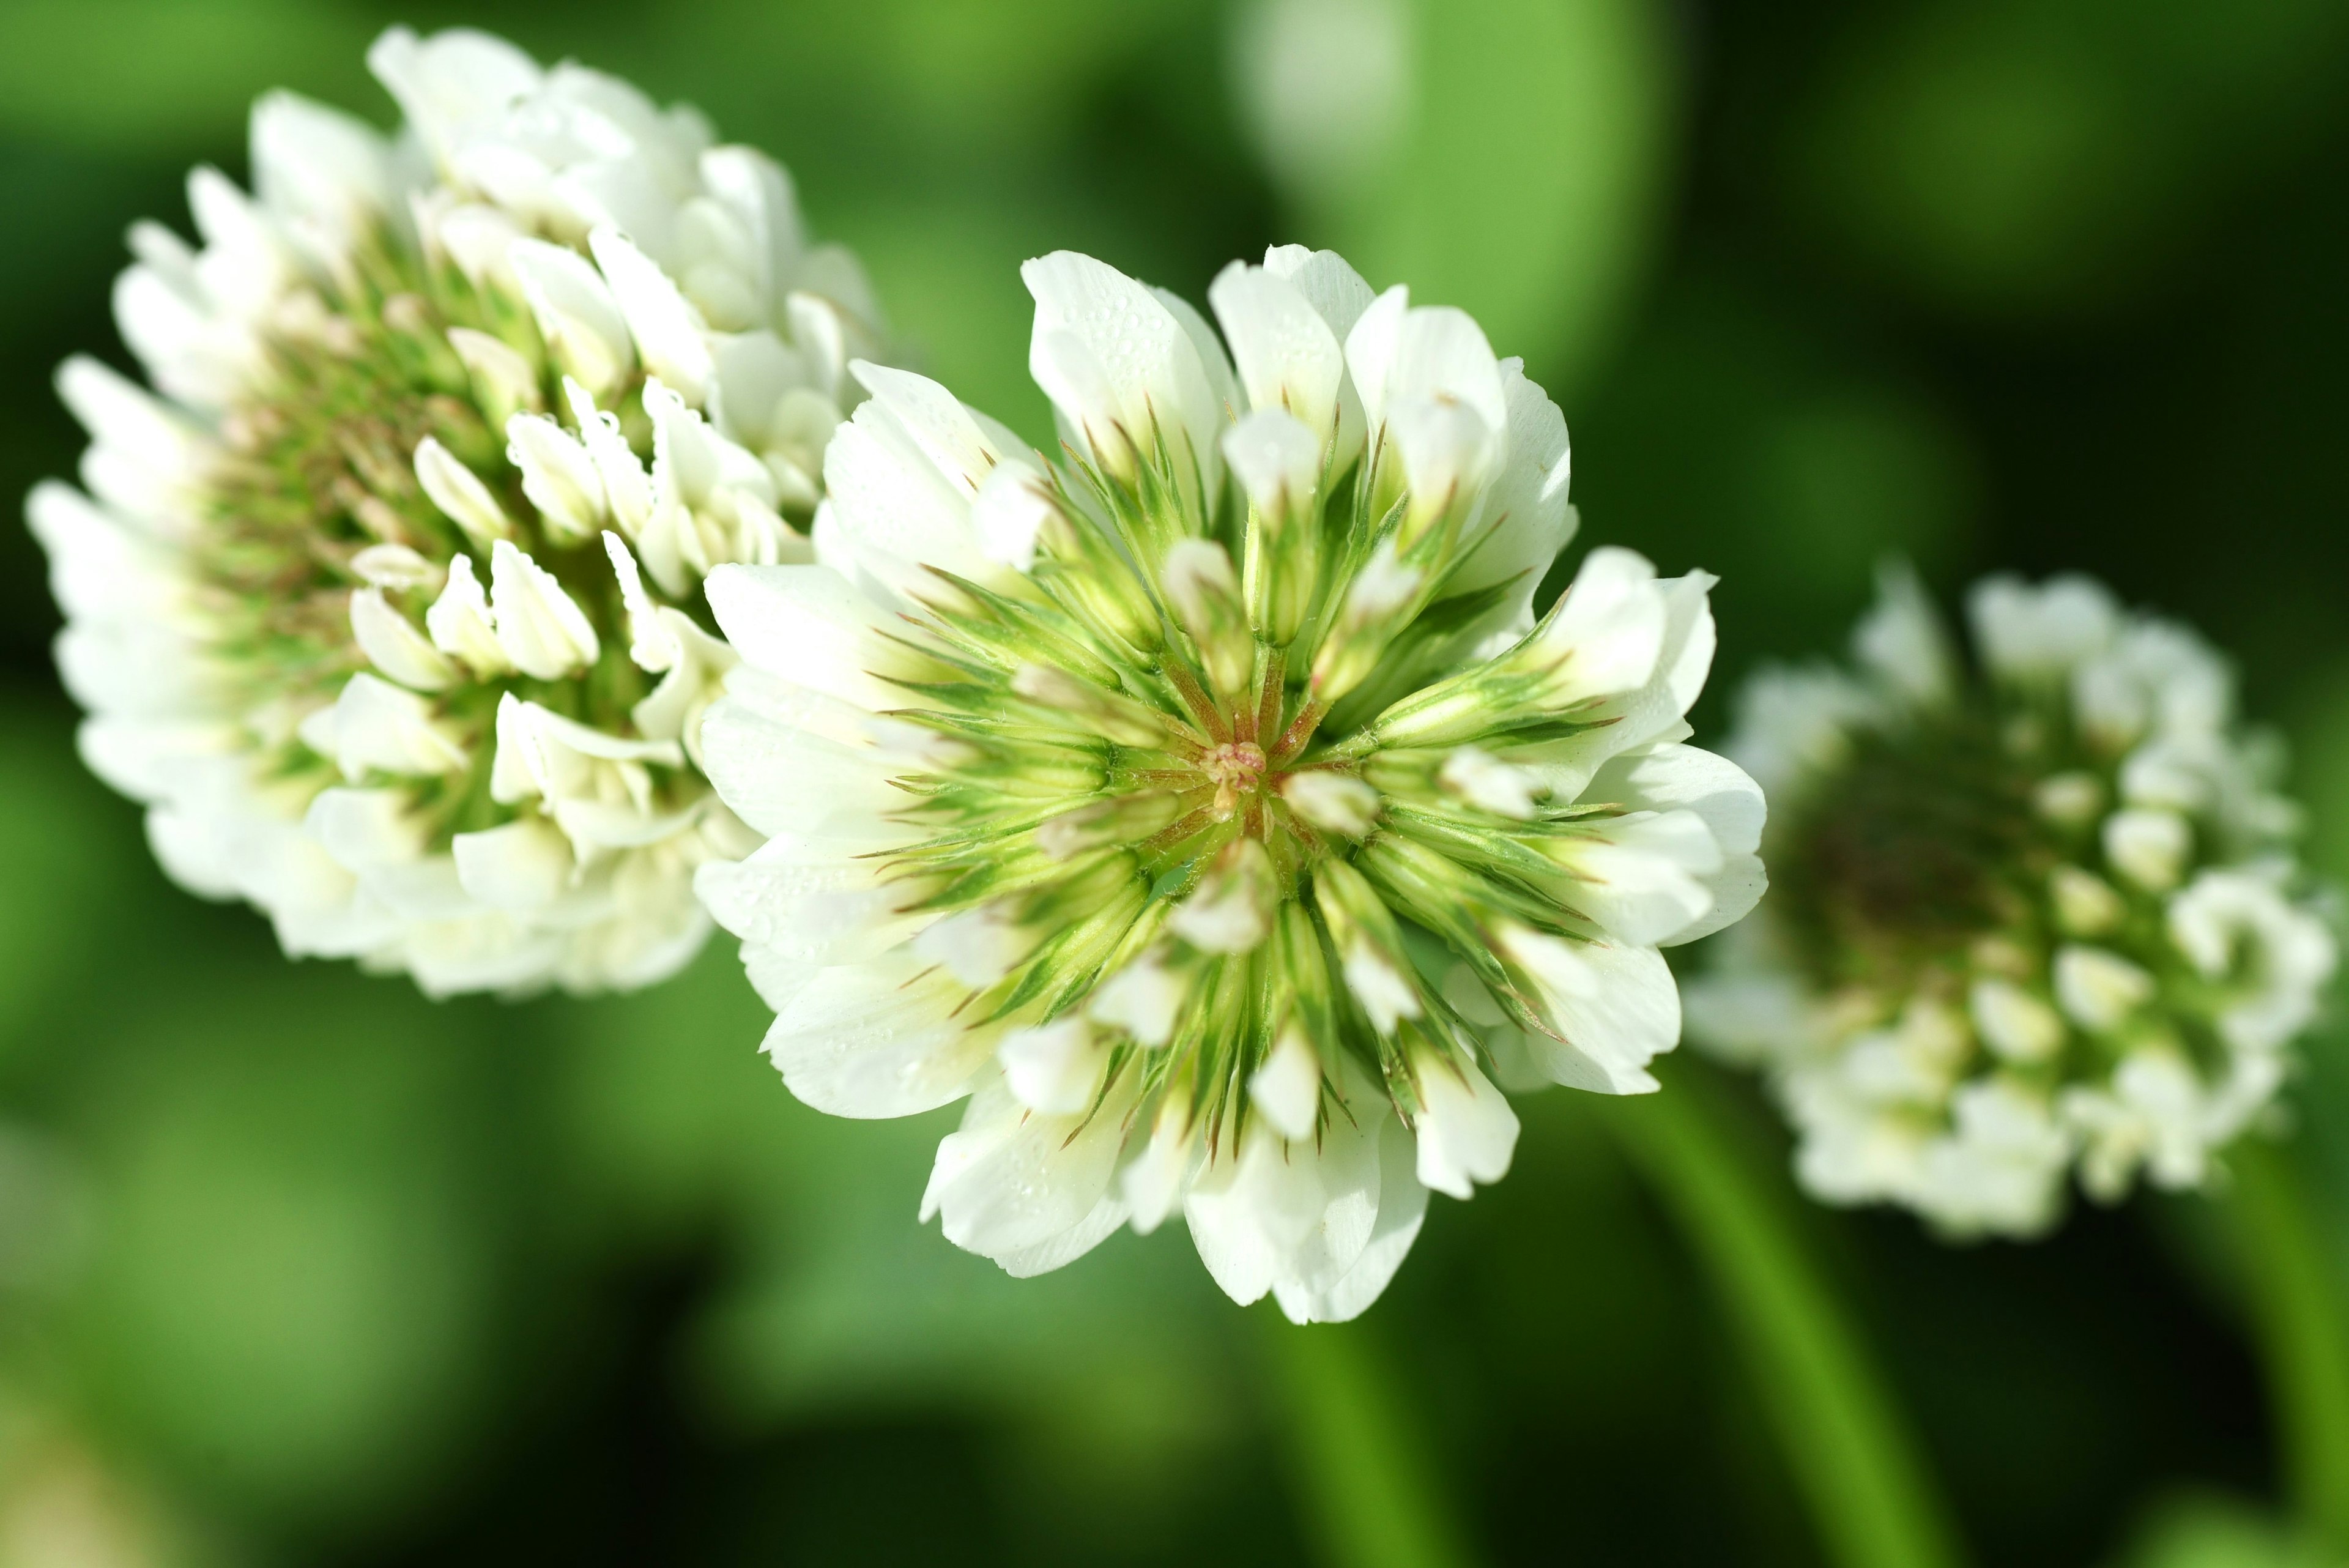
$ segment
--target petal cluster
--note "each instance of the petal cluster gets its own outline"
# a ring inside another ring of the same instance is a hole
[[[879,347],[876,310],[852,257],[807,244],[784,171],[752,149],[718,145],[700,117],[574,63],[548,68],[485,34],[390,31],[368,60],[406,115],[398,137],[281,92],[252,115],[253,191],[199,168],[188,184],[199,243],[141,223],[114,296],[118,323],[151,387],[78,357],[59,372],[60,392],[92,436],[78,487],[44,483],[28,504],[67,620],[57,661],[88,718],[83,751],[108,782],[146,804],[156,852],[184,886],[266,910],[288,950],[411,972],[428,991],[635,985],[676,969],[707,935],[691,872],[757,843],[699,775],[699,722],[733,658],[709,618],[699,584],[719,564],[805,559],[827,441],[858,396],[844,367]]]
[[[1830,1202],[1899,1202],[1953,1233],[2036,1234],[2060,1218],[2070,1175],[2095,1199],[2116,1201],[2141,1178],[2165,1189],[2194,1188],[2275,1094],[2335,964],[2335,942],[2289,851],[2299,813],[2275,791],[2279,750],[2236,722],[2230,670],[2191,630],[2158,617],[2125,612],[2102,586],[2084,577],[1985,579],[1969,599],[1975,668],[1970,670],[1912,576],[1895,570],[1854,639],[1855,667],[1765,670],[1746,687],[1731,750],[1768,787],[1775,809],[1767,846],[1778,887],[1757,918],[1723,939],[1718,962],[1689,989],[1691,1033],[1768,1069],[1801,1138],[1796,1168],[1807,1189]]]
[[[697,880],[777,1015],[765,1048],[802,1099],[844,1116],[899,1116],[968,1098],[962,1127],[942,1143],[923,1209],[956,1241],[1022,1275],[1061,1266],[1124,1226],[1145,1231],[1180,1216],[1214,1278],[1243,1303],[1271,1293],[1293,1320],[1345,1319],[1375,1300],[1416,1237],[1430,1188],[1464,1199],[1506,1172],[1518,1125],[1501,1089],[1556,1081],[1611,1094],[1653,1089],[1646,1064],[1678,1040],[1679,996],[1659,950],[1735,920],[1760,894],[1761,794],[1737,767],[1683,742],[1714,644],[1704,576],[1666,581],[1628,550],[1594,550],[1558,604],[1537,620],[1534,589],[1573,531],[1563,417],[1464,314],[1376,294],[1337,255],[1284,246],[1223,272],[1209,292],[1215,319],[1081,254],[1031,261],[1032,372],[1056,408],[1065,460],[1052,463],[932,380],[864,363],[854,368],[871,393],[830,448],[813,564],[720,568],[708,585],[719,624],[741,658],[703,727],[710,779],[765,846]]]

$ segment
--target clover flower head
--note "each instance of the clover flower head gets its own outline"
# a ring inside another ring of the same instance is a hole
[[[2171,620],[2123,610],[2103,587],[2085,577],[1983,580],[1968,601],[1975,661],[1970,670],[1911,575],[1893,568],[1854,639],[1854,667],[1765,670],[1745,687],[1731,750],[1769,790],[1775,809],[1766,846],[1777,885],[1757,918],[1722,938],[1717,963],[1689,986],[1690,1033],[1702,1043],[1766,1067],[1796,1129],[1799,1179],[1823,1200],[1904,1204],[1951,1234],[2035,1235],[2057,1221],[2071,1173],[2095,1199],[2116,1201],[2140,1179],[2173,1190],[2202,1185],[2220,1151],[2271,1103],[2335,963],[2335,941],[2289,851],[2299,813],[2275,788],[2281,752],[2235,720],[2232,671],[2196,634]]]
[[[831,447],[813,565],[722,567],[709,582],[717,618],[743,659],[704,726],[710,775],[724,801],[771,841],[742,862],[705,867],[698,886],[778,1014],[766,1048],[801,1098],[846,1116],[905,1116],[968,1096],[962,1128],[943,1141],[924,1206],[954,1241],[1025,1275],[1067,1263],[1116,1231],[1184,1219],[1214,1278],[1241,1303],[1271,1293],[1296,1321],[1350,1317],[1380,1293],[1418,1232],[1430,1187],[1461,1198],[1506,1173],[1518,1126],[1501,1089],[1554,1080],[1613,1094],[1654,1088],[1646,1064],[1678,1039],[1678,992],[1658,949],[1734,920],[1759,894],[1760,794],[1737,768],[1682,742],[1713,646],[1703,575],[1666,581],[1628,550],[1595,550],[1558,604],[1536,619],[1535,587],[1573,529],[1563,417],[1465,315],[1372,292],[1337,255],[1285,246],[1224,270],[1208,291],[1220,335],[1185,302],[1074,254],[1031,261],[1032,371],[1057,410],[1064,456],[1051,462],[926,379],[856,365],[871,394]]]
[[[200,894],[248,899],[269,914],[286,950],[411,972],[429,992],[636,985],[678,968],[707,935],[690,875],[757,842],[710,793],[697,765],[700,719],[733,657],[709,622],[699,582],[718,564],[805,559],[826,441],[857,395],[844,364],[880,347],[876,310],[852,257],[805,243],[788,176],[756,151],[719,144],[692,109],[658,108],[625,82],[567,62],[550,70],[488,35],[389,31],[368,59],[406,115],[398,137],[283,92],[263,98],[251,117],[252,192],[203,168],[188,183],[200,244],[142,222],[115,293],[116,317],[152,389],[83,357],[61,369],[59,390],[92,436],[79,487],[44,483],[28,504],[68,624],[57,650],[66,682],[89,712],[82,750],[102,777],[147,805],[150,840],[173,877]]]

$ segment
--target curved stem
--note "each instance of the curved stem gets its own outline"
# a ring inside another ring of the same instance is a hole
[[[1710,1281],[1741,1345],[1764,1411],[1832,1561],[1847,1568],[1958,1568],[1963,1555],[1915,1443],[1857,1333],[1805,1248],[1782,1177],[1772,1161],[1740,1137],[1709,1071],[1683,1063],[1673,1066],[1663,1093],[1613,1106],[1607,1122],[1671,1214]]]
[[[1328,1568],[1470,1568],[1475,1560],[1386,1370],[1392,1363],[1376,1353],[1371,1331],[1362,1323],[1297,1328],[1269,1317],[1268,1354],[1305,1520]]]
[[[2334,1552],[2349,1552],[2349,1305],[2313,1207],[2303,1171],[2287,1151],[2255,1138],[2240,1144],[2230,1158],[2234,1179],[2223,1201],[2232,1223],[2247,1305],[2264,1366],[2292,1502],[2303,1524]]]

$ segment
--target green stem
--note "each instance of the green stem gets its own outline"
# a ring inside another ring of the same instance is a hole
[[[2230,1155],[2233,1180],[2224,1201],[2234,1225],[2246,1302],[2261,1352],[2292,1500],[2302,1523],[2334,1552],[2349,1552],[2349,1308],[2307,1191],[2305,1173],[2286,1151],[2257,1138],[2245,1140]]]
[[[1663,1093],[1614,1106],[1607,1121],[1678,1225],[1725,1311],[1781,1449],[1833,1562],[1846,1568],[1958,1568],[1963,1555],[1911,1436],[1857,1332],[1805,1247],[1782,1178],[1768,1158],[1740,1137],[1712,1073],[1692,1064],[1674,1064]]]
[[[1392,1380],[1392,1360],[1377,1354],[1372,1332],[1362,1323],[1299,1328],[1273,1318],[1267,1352],[1275,1387],[1286,1406],[1282,1422],[1309,1524],[1328,1568],[1468,1568],[1475,1562]]]

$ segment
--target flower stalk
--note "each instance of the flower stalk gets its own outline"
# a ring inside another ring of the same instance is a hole
[[[2302,1165],[2290,1151],[2261,1139],[2250,1139],[2230,1156],[2231,1182],[2221,1201],[2237,1253],[2246,1307],[2263,1365],[2288,1495],[2303,1527],[2335,1552],[2349,1552],[2349,1303]]]
[[[1831,1560],[1844,1568],[1961,1568],[1965,1557],[1912,1435],[1860,1334],[1806,1246],[1773,1162],[1745,1143],[1709,1071],[1677,1064],[1666,1074],[1666,1092],[1622,1107],[1606,1119],[1624,1150],[1668,1210],[1713,1288],[1745,1360],[1767,1418]]]
[[[1299,1329],[1258,1314],[1267,1330],[1266,1350],[1305,1523],[1327,1568],[1473,1568],[1477,1562],[1423,1446],[1414,1439],[1398,1389],[1380,1374],[1395,1360],[1378,1352],[1371,1329],[1361,1322]]]

